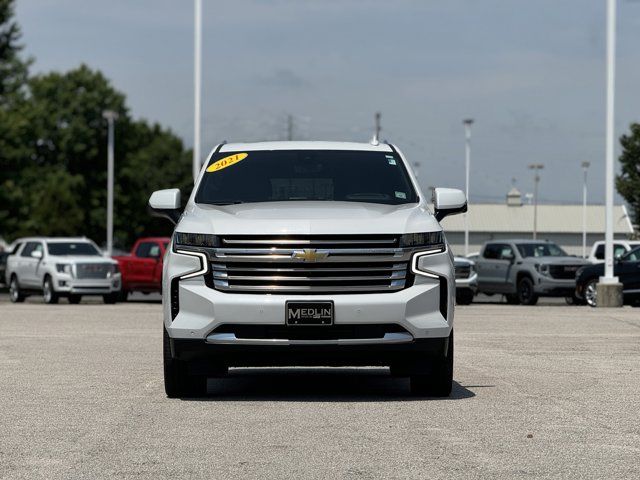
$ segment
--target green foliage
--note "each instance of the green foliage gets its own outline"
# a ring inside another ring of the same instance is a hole
[[[101,243],[106,236],[107,125],[102,115],[104,110],[115,110],[119,115],[115,130],[115,166],[114,237],[117,245],[128,246],[140,235],[162,235],[172,232],[169,224],[150,218],[146,207],[149,195],[155,189],[178,186],[187,194],[190,186],[190,163],[180,139],[168,130],[130,117],[123,94],[115,90],[102,74],[83,65],[64,74],[50,73],[29,79],[27,100],[15,114],[25,121],[20,132],[22,150],[13,168],[20,173],[18,181],[13,182],[19,186],[8,218],[0,218],[0,228],[12,237],[34,234],[65,235],[85,235]]]
[[[26,80],[29,61],[24,61],[19,55],[22,46],[18,44],[21,35],[19,27],[13,19],[14,13],[13,0],[0,0],[0,108],[5,108],[10,101],[19,93]]]
[[[102,245],[106,236],[107,124],[102,115],[105,110],[113,110],[119,114],[115,129],[115,168],[114,241],[120,247],[130,246],[137,237],[144,235],[170,235],[172,228],[168,222],[150,217],[147,211],[147,201],[152,191],[161,188],[178,187],[188,196],[192,185],[190,159],[180,139],[169,130],[142,120],[134,120],[127,109],[125,95],[115,89],[103,74],[84,65],[65,73],[54,72],[27,78],[28,62],[20,61],[19,30],[13,19],[12,0],[0,0],[0,235],[8,240],[27,235],[86,235]]]
[[[633,123],[630,127],[630,133],[622,136],[620,140],[622,147],[622,153],[619,159],[621,164],[621,172],[616,181],[617,190],[630,206],[632,218],[635,225],[640,225],[640,123]]]

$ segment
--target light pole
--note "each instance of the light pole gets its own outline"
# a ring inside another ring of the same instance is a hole
[[[587,161],[583,161],[581,165],[583,169],[583,217],[582,221],[583,225],[582,244],[582,252],[583,258],[586,258],[587,228],[587,173],[591,163]]]
[[[539,170],[544,169],[544,164],[539,163],[537,164],[529,164],[528,168],[535,171],[534,180],[534,208],[533,231],[533,240],[537,239],[537,218],[538,196],[538,187],[540,179]]]
[[[108,141],[107,190],[107,254],[111,257],[113,248],[113,210],[114,188],[114,123],[118,116],[116,112],[108,110],[103,112],[103,117],[108,121]]]
[[[463,120],[463,122],[465,129],[465,192],[467,201],[467,205],[469,205],[469,193],[470,171],[471,149],[471,127],[474,122],[474,120],[470,118]],[[464,212],[465,239],[465,256],[469,256],[469,234],[468,213]]]
[[[201,70],[202,36],[202,24],[201,20],[202,12],[202,0],[194,0],[194,98],[194,140],[192,166],[193,170],[194,183],[199,175],[201,164],[200,136],[201,132]]]
[[[606,184],[605,219],[605,259],[604,276],[600,277],[597,287],[597,307],[619,307],[623,305],[622,286],[614,275],[613,238],[613,212],[614,180],[614,125],[615,83],[616,28],[616,0],[607,0],[607,93],[606,116],[606,149],[605,180]]]

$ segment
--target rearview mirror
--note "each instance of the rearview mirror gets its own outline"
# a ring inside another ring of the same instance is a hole
[[[42,251],[40,250],[35,250],[31,252],[31,257],[35,258],[40,259],[43,257]]]
[[[172,223],[176,224],[181,216],[181,210],[180,206],[181,202],[181,194],[179,189],[166,189],[153,192],[149,200],[149,205],[150,213],[154,216],[168,218]]]
[[[434,188],[433,200],[436,219],[439,221],[449,215],[467,212],[467,200],[465,194],[461,190],[446,188]]]

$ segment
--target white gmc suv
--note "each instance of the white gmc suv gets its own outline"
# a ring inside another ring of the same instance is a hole
[[[393,145],[326,142],[274,142],[247,144],[223,144],[214,149],[201,172],[183,212],[178,189],[155,191],[148,202],[153,212],[178,223],[164,261],[163,284],[164,324],[164,374],[166,394],[171,398],[206,394],[207,377],[225,374],[229,366],[321,365],[326,366],[390,366],[393,374],[410,376],[412,392],[422,395],[449,396],[452,387],[455,280],[453,258],[438,220],[447,215],[466,211],[466,198],[460,190],[435,189],[433,214],[404,157]]]
[[[7,259],[6,278],[10,291],[11,302],[22,302],[30,294],[41,292],[46,304],[56,304],[60,297],[67,297],[70,303],[79,303],[83,295],[102,295],[105,303],[116,303],[121,287],[121,275],[116,261],[104,256],[93,242],[85,238],[30,237],[17,240],[13,252]]]

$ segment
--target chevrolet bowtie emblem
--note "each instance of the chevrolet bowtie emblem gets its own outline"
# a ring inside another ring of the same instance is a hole
[[[308,262],[316,262],[323,259],[327,258],[330,254],[327,252],[319,252],[314,249],[306,249],[304,250],[298,250],[293,252],[292,258],[303,261]]]

